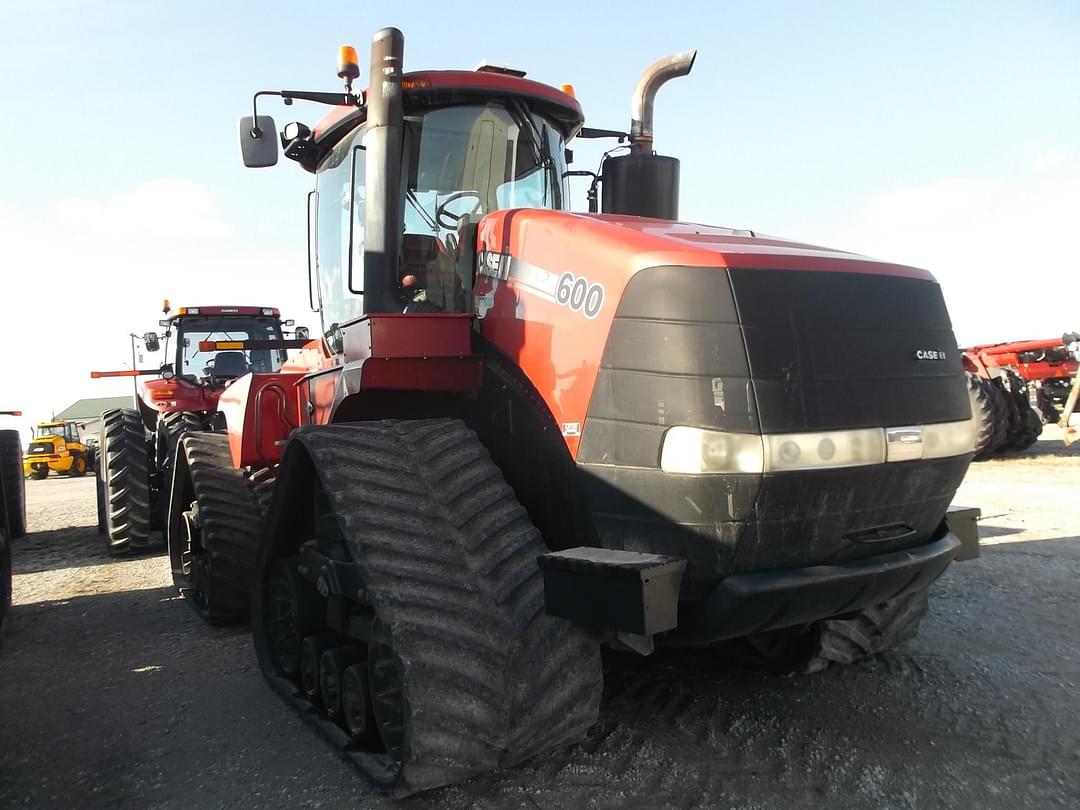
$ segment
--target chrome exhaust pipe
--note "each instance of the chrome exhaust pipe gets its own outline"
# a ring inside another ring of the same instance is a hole
[[[696,56],[696,50],[690,50],[666,56],[652,64],[640,77],[633,93],[631,108],[631,130],[630,137],[632,154],[652,154],[654,134],[653,127],[653,114],[655,97],[660,87],[670,80],[687,75],[692,69]]]

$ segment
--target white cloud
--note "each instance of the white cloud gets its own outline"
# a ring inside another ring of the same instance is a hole
[[[67,199],[42,210],[26,210],[0,204],[0,341],[5,347],[0,366],[0,408],[22,408],[21,428],[47,417],[80,398],[124,394],[133,390],[130,379],[90,381],[90,370],[131,367],[129,334],[156,328],[162,298],[169,298],[174,306],[213,303],[279,306],[285,315],[317,328],[317,316],[307,313],[303,224],[272,246],[252,245],[250,239],[238,239],[207,189],[187,180],[161,179],[103,199]],[[0,427],[11,426],[11,419],[0,418]]]
[[[931,270],[943,286],[957,336],[961,344],[1056,336],[1080,325],[1080,313],[1075,304],[1075,235],[1080,225],[1080,157],[1076,150],[1047,146],[1024,157],[1014,169],[996,178],[951,178],[916,187],[896,189],[876,194],[838,223],[822,242]]]

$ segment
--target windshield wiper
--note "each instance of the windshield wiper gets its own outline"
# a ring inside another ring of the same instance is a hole
[[[433,217],[428,213],[413,190],[406,188],[406,195],[408,200],[424,220],[433,233],[438,233],[439,229],[437,224]]]

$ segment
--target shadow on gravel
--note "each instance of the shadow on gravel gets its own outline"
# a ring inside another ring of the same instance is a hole
[[[997,455],[988,461],[998,460],[1005,461],[1032,458],[1080,458],[1080,441],[1066,448],[1062,439],[1056,437],[1051,439],[1040,439],[1028,449],[1018,452],[1008,452]]]
[[[158,545],[145,552],[135,555],[114,556],[107,551],[103,537],[96,528],[83,526],[44,531],[33,532],[12,543],[14,575],[70,568],[86,568],[113,563],[127,559],[164,556],[166,552],[164,545]]]

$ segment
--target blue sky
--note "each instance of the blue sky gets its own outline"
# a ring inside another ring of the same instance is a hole
[[[127,333],[152,328],[163,295],[177,304],[216,300],[277,305],[301,323],[318,324],[306,308],[303,201],[311,178],[291,164],[256,172],[241,167],[235,123],[259,88],[336,89],[336,46],[355,43],[366,75],[366,46],[377,27],[397,24],[406,34],[406,68],[472,67],[483,58],[519,65],[541,82],[574,84],[591,126],[627,127],[630,91],[644,66],[663,54],[696,46],[700,53],[692,75],[664,88],[657,103],[657,150],[683,159],[682,218],[789,236],[926,266],[942,280],[961,342],[1048,335],[1080,327],[1075,302],[1055,293],[1061,273],[1077,276],[1071,241],[1080,213],[1080,3],[1072,2],[988,3],[623,3],[617,12],[609,4],[498,4],[348,2],[40,2],[0,4],[0,96],[5,100],[5,124],[0,129],[0,332],[6,345],[32,337],[41,349],[5,360],[0,407],[23,405],[34,420],[76,398],[126,391],[122,385],[88,381],[89,368],[123,364],[128,352]],[[263,112],[312,122],[322,114],[316,107],[265,105]],[[599,154],[594,144],[576,146],[576,168],[595,168]],[[64,288],[87,315],[73,318],[48,290]],[[52,313],[35,311],[33,301],[44,301]]]

